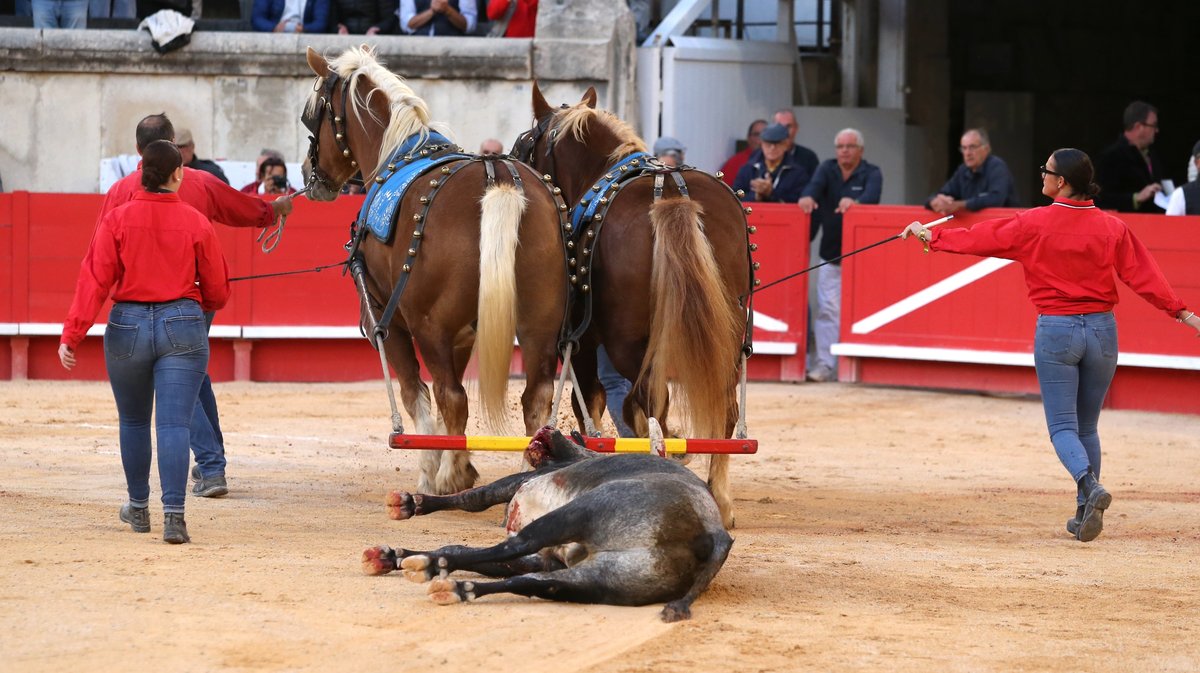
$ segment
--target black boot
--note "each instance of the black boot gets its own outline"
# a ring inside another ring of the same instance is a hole
[[[164,513],[164,528],[163,537],[164,541],[173,544],[179,544],[191,542],[188,533],[183,513]]]
[[[1083,518],[1085,507],[1084,505],[1079,505],[1074,517],[1066,521],[1066,528],[1069,534],[1076,536],[1078,529],[1080,520]]]
[[[1089,542],[1098,537],[1103,528],[1103,512],[1110,506],[1112,498],[1105,488],[1098,482],[1090,471],[1079,479],[1078,485],[1084,494],[1085,500],[1084,508],[1075,534],[1078,541]]]

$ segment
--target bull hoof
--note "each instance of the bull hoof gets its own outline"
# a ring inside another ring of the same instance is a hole
[[[430,583],[428,591],[431,601],[439,605],[449,605],[463,602],[463,598],[458,591],[458,582],[446,579],[437,579]]]
[[[414,495],[408,492],[392,491],[386,496],[386,504],[389,518],[393,520],[405,520],[420,514],[421,494]]]
[[[687,620],[691,618],[690,606],[680,601],[667,603],[664,607],[660,615],[663,622],[670,623]]]
[[[418,583],[423,583],[433,579],[435,572],[429,556],[422,554],[406,557],[401,562],[400,566],[406,579]]]
[[[387,546],[378,546],[364,550],[361,561],[362,563],[363,572],[368,575],[382,575],[387,574],[396,569],[396,552]]]

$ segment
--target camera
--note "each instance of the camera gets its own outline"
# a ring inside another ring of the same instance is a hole
[[[286,177],[279,175],[270,176],[271,184],[275,189],[285,191],[288,189],[288,182]]]

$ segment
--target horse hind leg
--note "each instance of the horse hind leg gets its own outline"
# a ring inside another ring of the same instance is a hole
[[[714,454],[709,457],[708,476],[708,486],[720,512],[723,524],[726,529],[732,530],[735,526],[735,518],[733,510],[733,502],[729,480],[729,456],[722,454]]]

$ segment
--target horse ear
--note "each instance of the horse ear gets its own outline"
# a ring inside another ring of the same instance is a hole
[[[532,98],[533,108],[534,114],[534,118],[539,120],[552,113],[552,109],[545,99],[536,81],[533,83]]]
[[[309,66],[317,76],[324,78],[329,76],[330,71],[328,63],[325,58],[309,46],[306,52],[306,59]]]
[[[597,94],[594,87],[589,87],[580,101],[586,103],[587,107],[594,109],[596,108],[597,98]]]

